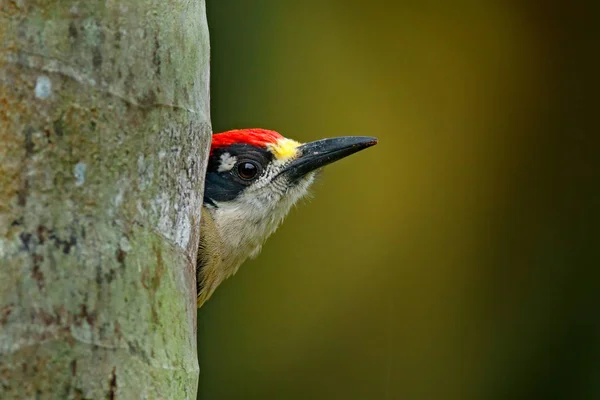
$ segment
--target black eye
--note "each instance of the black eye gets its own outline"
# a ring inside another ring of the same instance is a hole
[[[246,161],[242,161],[244,162],[239,163],[237,167],[237,172],[239,177],[245,180],[250,180],[256,177],[258,173],[259,169],[258,165],[254,162]]]

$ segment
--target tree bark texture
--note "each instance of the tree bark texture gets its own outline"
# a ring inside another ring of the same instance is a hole
[[[205,164],[211,133],[209,111],[209,49],[204,0],[0,0],[0,399],[195,399],[199,375],[196,346],[195,263],[198,239]]]

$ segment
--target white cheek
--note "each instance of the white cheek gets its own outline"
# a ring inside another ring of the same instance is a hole
[[[230,153],[225,152],[227,153],[223,153],[220,157],[220,163],[218,168],[218,172],[222,172],[231,170],[237,162],[237,158],[235,156],[231,156]]]
[[[257,256],[265,240],[274,232],[297,201],[307,194],[309,187],[314,180],[314,173],[310,173],[290,187],[285,180],[277,179],[268,183],[268,170],[264,175],[259,181],[262,185],[255,184],[238,198],[229,202],[218,203],[218,208],[214,209],[216,223],[224,242],[224,259],[226,266],[227,275],[233,274],[245,259]]]

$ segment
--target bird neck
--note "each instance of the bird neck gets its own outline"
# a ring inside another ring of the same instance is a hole
[[[206,301],[222,281],[236,273],[240,266],[246,259],[255,257],[259,254],[265,240],[272,234],[288,212],[292,204],[287,205],[282,209],[281,205],[267,214],[263,215],[255,208],[251,211],[241,203],[234,204],[229,202],[216,207],[205,204],[202,208],[201,229],[197,268],[197,280],[199,300]]]
[[[305,195],[314,178],[313,172],[293,186],[279,194],[272,192],[263,192],[261,196],[254,193],[248,193],[233,200],[220,202],[214,201],[205,202],[202,208],[201,230],[197,272],[198,293],[206,300],[221,282],[230,276],[236,273],[242,263],[248,258],[253,258],[257,256],[267,238],[274,232],[296,202]]]

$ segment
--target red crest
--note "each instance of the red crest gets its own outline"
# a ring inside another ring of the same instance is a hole
[[[251,129],[240,129],[227,131],[222,133],[214,134],[212,138],[211,151],[210,150],[211,155],[215,149],[229,146],[233,144],[247,144],[259,147],[266,147],[268,144],[275,143],[284,137],[275,131],[257,128],[253,128]]]

